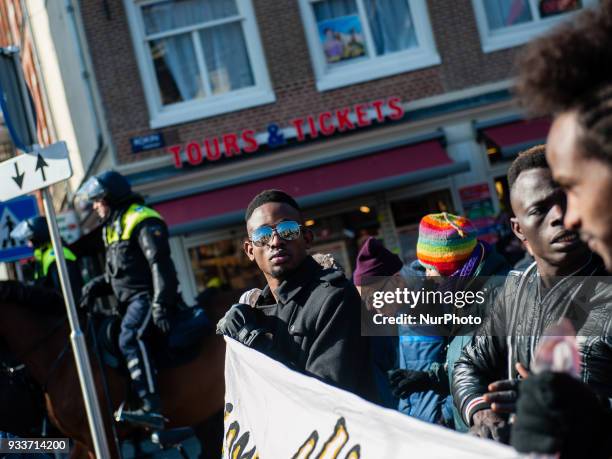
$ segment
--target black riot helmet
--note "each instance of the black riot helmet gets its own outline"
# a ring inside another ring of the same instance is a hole
[[[110,207],[115,208],[134,197],[131,186],[125,177],[116,171],[109,170],[92,177],[85,182],[77,192],[77,196],[85,202],[93,203],[93,201],[104,200]]]
[[[37,217],[32,217],[21,222],[12,230],[10,236],[14,239],[22,241],[31,241],[35,249],[50,242],[50,236],[47,223],[46,218],[42,216],[35,216]]]

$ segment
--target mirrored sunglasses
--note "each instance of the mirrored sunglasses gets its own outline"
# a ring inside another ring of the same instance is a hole
[[[250,241],[257,247],[261,247],[268,244],[273,238],[275,232],[283,240],[289,241],[298,239],[301,233],[301,225],[295,221],[284,221],[274,226],[269,226],[267,225],[259,227],[253,231],[250,237]]]

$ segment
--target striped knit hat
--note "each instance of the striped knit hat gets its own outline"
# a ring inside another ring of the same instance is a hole
[[[436,214],[429,214],[422,218],[419,228],[419,235],[417,245],[417,258],[424,267],[436,269],[442,276],[449,276],[462,267],[469,257],[477,244],[476,233],[472,223],[467,218],[443,212]]]

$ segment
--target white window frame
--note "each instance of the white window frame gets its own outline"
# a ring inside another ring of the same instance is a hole
[[[239,15],[243,24],[245,43],[249,57],[255,85],[226,93],[167,105],[162,104],[153,62],[151,58],[141,10],[142,6],[158,2],[160,0],[123,0],[127,15],[138,65],[149,112],[150,127],[154,129],[191,121],[274,102],[275,96],[271,85],[265,58],[251,0],[236,0]],[[197,55],[198,60],[204,60],[203,55]],[[196,46],[196,54],[200,50]]]
[[[490,30],[484,5],[483,0],[472,0],[483,52],[487,53],[518,46],[523,44],[540,35],[556,25],[568,19],[587,8],[597,5],[598,0],[582,0],[583,4],[583,8],[575,11],[556,15],[544,19],[540,18],[537,4],[537,0],[528,0],[533,20],[529,22],[501,28],[497,30]]]
[[[441,60],[437,51],[425,0],[406,0],[409,4],[418,43],[418,47],[381,56],[372,57],[353,63],[347,63],[335,68],[328,69],[319,35],[312,4],[322,0],[299,0],[300,8],[316,80],[316,86],[319,91],[324,91],[377,79],[440,64]],[[363,0],[355,0],[363,26],[364,35],[369,48],[373,49],[372,37],[370,36],[369,29],[365,22],[366,16]]]

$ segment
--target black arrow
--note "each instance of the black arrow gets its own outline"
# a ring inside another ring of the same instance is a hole
[[[42,174],[42,177],[43,181],[46,181],[46,177],[44,168],[49,166],[48,165],[42,156],[38,153],[36,166],[35,169],[36,170],[40,169]]]
[[[25,172],[19,174],[18,166],[17,162],[14,163],[15,173],[15,177],[11,177],[16,183],[21,190],[23,182],[23,181],[25,174]]]

